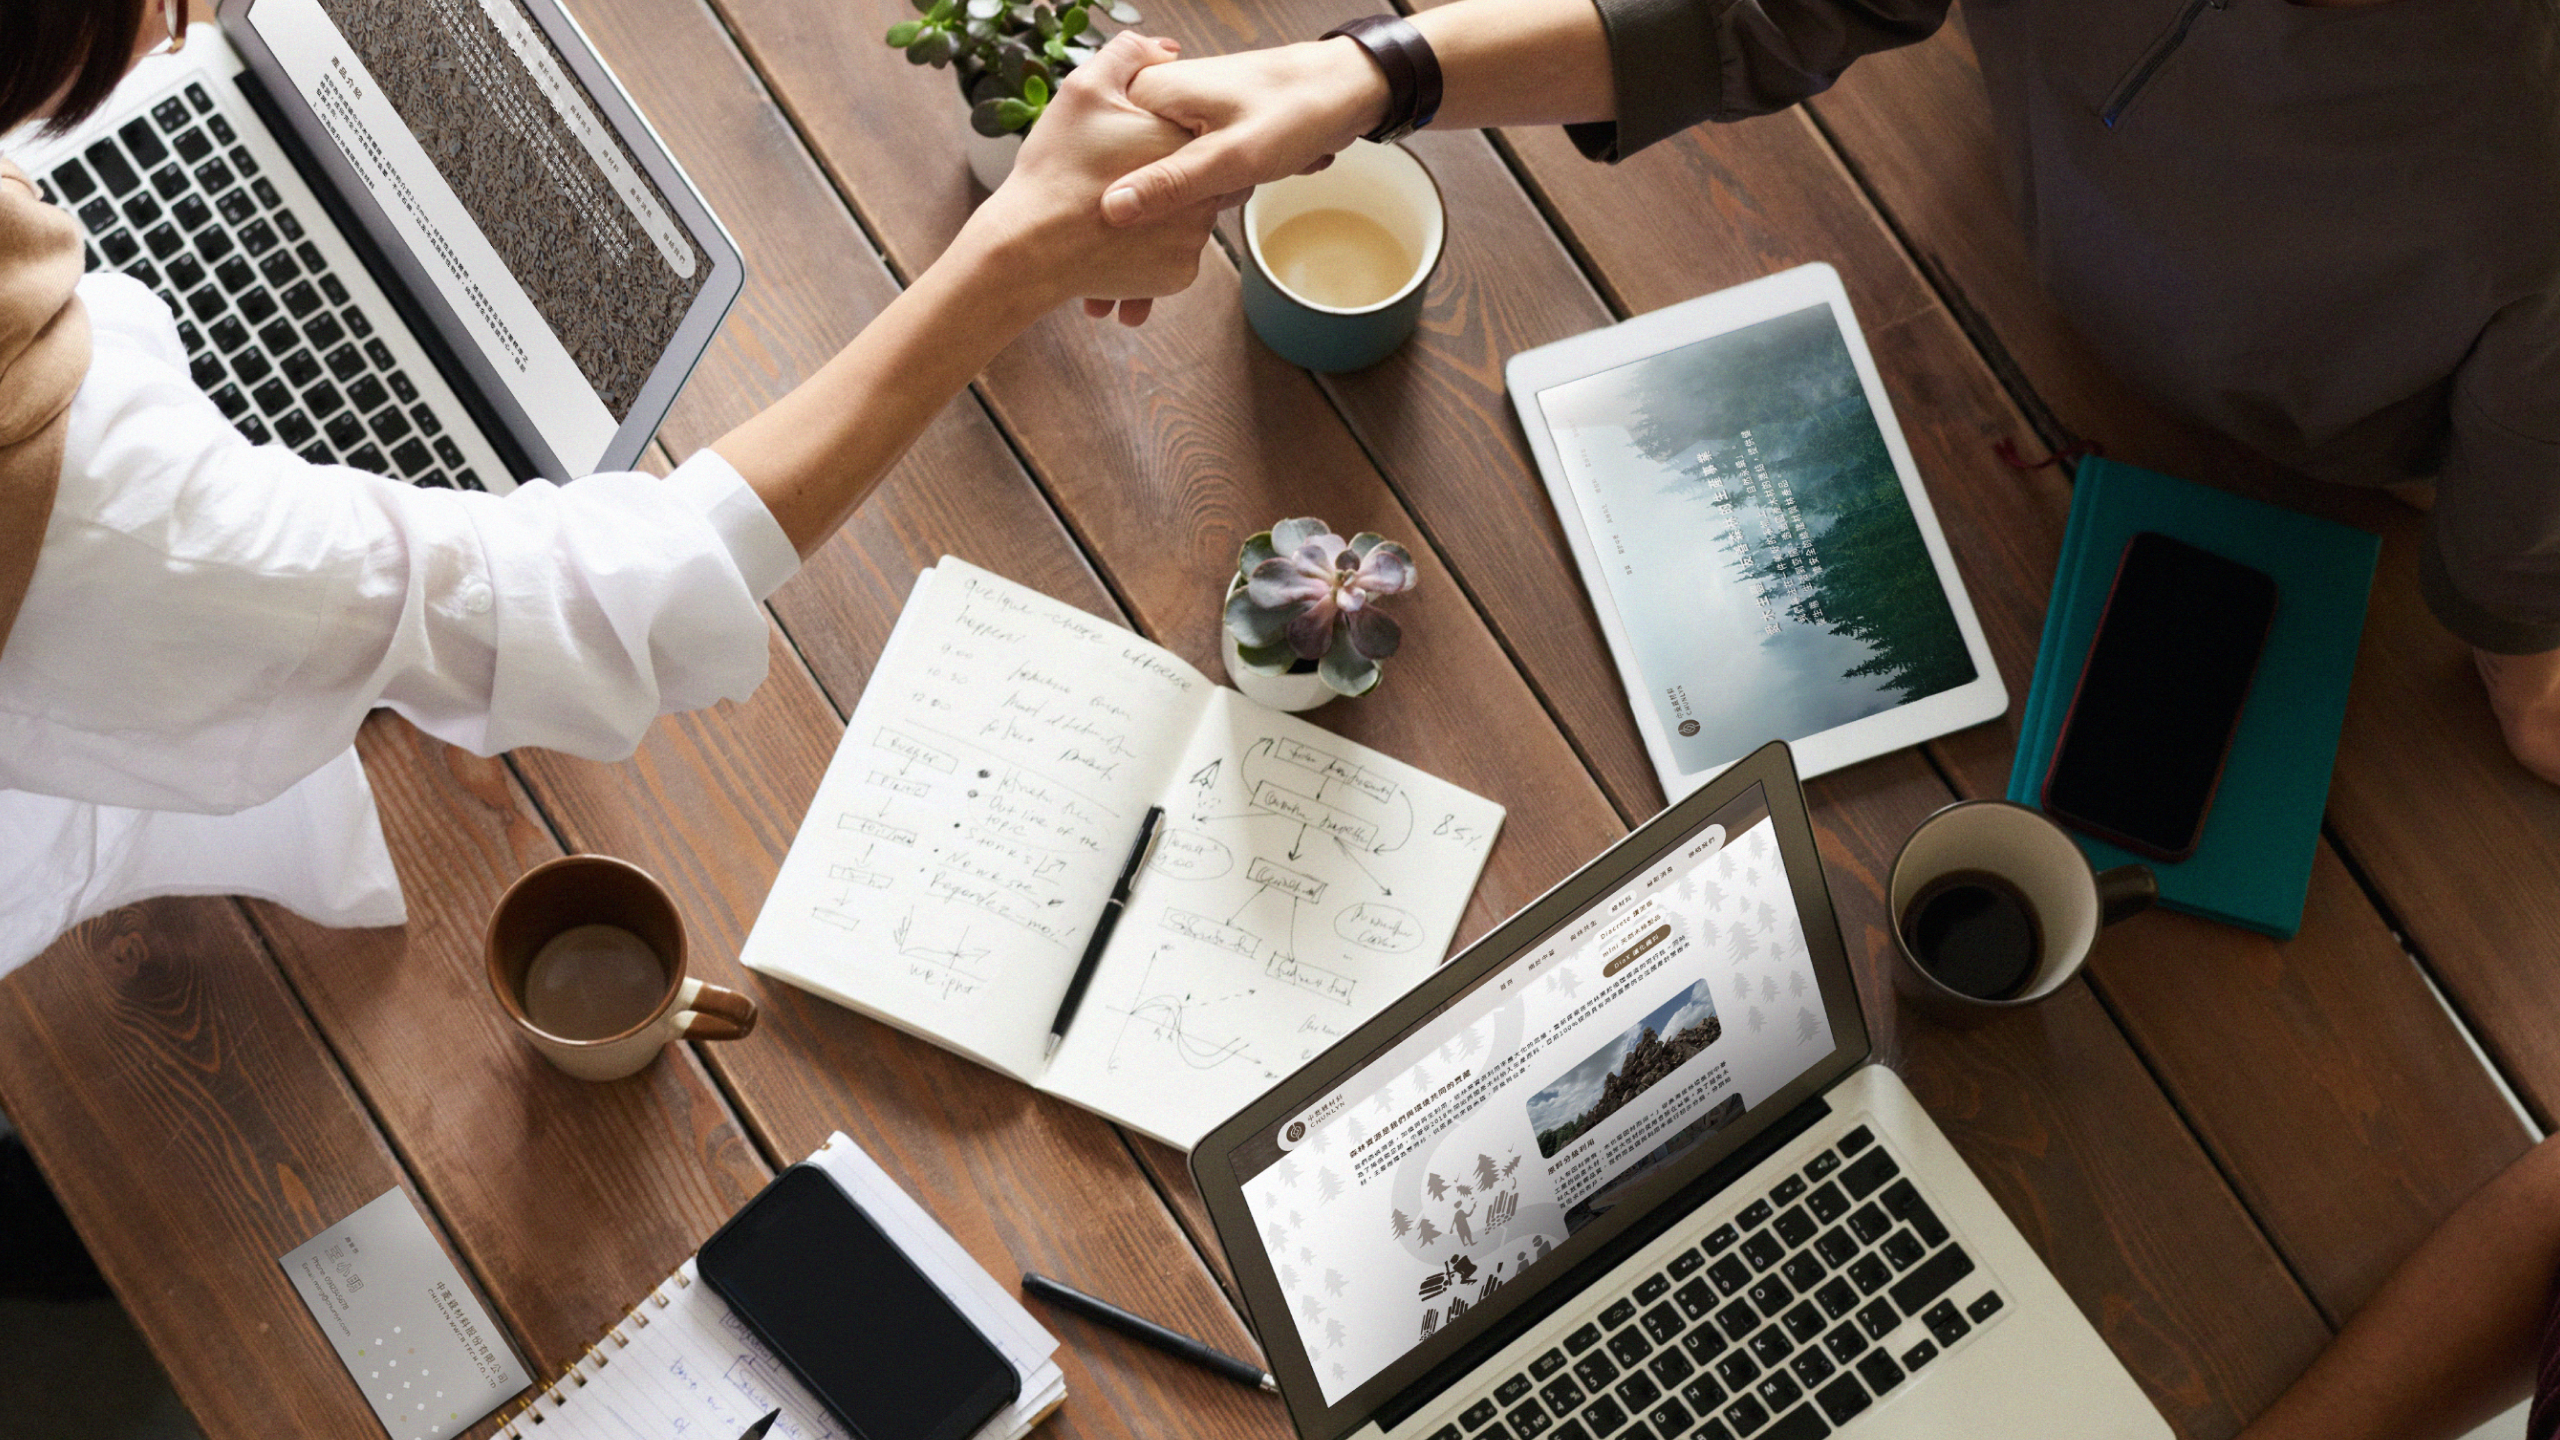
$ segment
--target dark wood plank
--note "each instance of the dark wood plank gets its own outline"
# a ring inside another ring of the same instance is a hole
[[[2127,1028],[2329,1315],[2340,1318],[2457,1202],[2519,1152],[2525,1140],[2490,1080],[2479,1072],[2381,921],[2324,851],[2319,924],[2288,948],[2224,927],[2156,920],[2106,938],[2093,972]],[[1846,280],[2013,699],[2011,716],[1930,746],[1961,794],[2003,794],[2069,497],[2057,472],[2015,472],[1992,454],[1993,439],[2028,435],[2025,420],[1808,121],[1794,113],[1680,136],[1612,171],[1582,161],[1554,131],[1510,136],[1530,179],[1543,190],[1607,288],[1632,310],[1648,310],[1786,263],[1828,258]],[[2283,967],[2311,1009],[2248,981],[2271,964]],[[2149,983],[2164,966],[2186,978],[2174,989]]]
[[[2437,623],[2415,590],[2421,526],[2415,514],[2392,518],[2369,611],[2328,811],[2334,832],[2506,1076],[2547,1130],[2560,1119],[2560,999],[2517,959],[2560,950],[2560,788],[2533,778],[2510,758],[2483,700],[2468,647]]]
[[[2117,458],[2330,514],[2387,534],[2386,554],[2369,617],[2329,812],[2338,836],[2528,1103],[2546,1122],[2560,1110],[2560,1029],[2549,994],[2517,983],[2512,956],[2549,953],[2560,943],[2560,914],[2545,904],[2479,904],[2481,895],[2549,896],[2560,874],[2560,791],[2533,779],[2505,753],[2460,643],[2435,623],[2413,590],[2418,518],[2384,501],[2292,480],[2264,459],[2177,416],[2108,371],[2038,286],[1999,180],[1979,72],[1965,37],[1955,27],[1927,45],[1866,59],[1814,108],[1917,255],[2034,413],[2049,416],[2046,436],[2086,436]]]
[[[392,1153],[233,901],[207,898],[144,901],[82,925],[0,984],[0,1097],[95,1258],[201,1428],[212,1438],[378,1434],[378,1423],[276,1260],[405,1179]]]
[[[525,1042],[489,993],[482,954],[486,922],[503,890],[526,869],[561,853],[502,761],[476,757],[425,736],[389,712],[377,712],[359,738],[409,904],[409,923],[393,929],[329,930],[267,903],[251,907],[257,923],[357,1088],[486,1283],[491,1299],[539,1371],[557,1372],[654,1287],[770,1177],[692,1054],[676,1046],[642,1074],[604,1085],[577,1080],[555,1069]]]

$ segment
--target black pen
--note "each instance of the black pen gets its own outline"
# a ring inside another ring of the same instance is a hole
[[[776,1408],[757,1421],[738,1437],[738,1440],[764,1440],[781,1412]]]
[[[1276,1379],[1253,1363],[1222,1353],[1199,1341],[1036,1273],[1026,1273],[1021,1281],[1023,1290],[1119,1331],[1153,1347],[1199,1365],[1239,1383],[1276,1394]]]
[[[1165,814],[1161,806],[1149,807],[1134,846],[1108,898],[1051,1025],[1044,1053],[1044,1062],[1058,1050],[1129,897],[1152,840]]]

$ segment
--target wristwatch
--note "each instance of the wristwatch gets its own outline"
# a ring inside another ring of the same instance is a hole
[[[1418,28],[1399,15],[1381,14],[1356,19],[1327,31],[1320,39],[1348,38],[1363,49],[1384,74],[1390,93],[1382,122],[1362,138],[1377,143],[1392,143],[1431,123],[1442,99],[1442,72],[1434,50]]]

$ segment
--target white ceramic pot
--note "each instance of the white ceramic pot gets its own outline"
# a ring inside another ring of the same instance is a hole
[[[1250,700],[1282,712],[1302,712],[1317,708],[1336,698],[1338,693],[1324,683],[1313,662],[1300,661],[1307,668],[1275,676],[1261,674],[1244,665],[1237,640],[1224,626],[1222,604],[1220,625],[1224,665],[1235,688]],[[1231,582],[1228,598],[1243,584],[1240,576]]]
[[[1023,141],[1021,133],[990,137],[979,134],[969,121],[970,108],[964,97],[957,97],[959,112],[959,120],[969,171],[980,187],[991,194],[1002,185],[1010,173]]]

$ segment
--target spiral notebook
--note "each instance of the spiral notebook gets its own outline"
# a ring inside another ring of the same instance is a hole
[[[645,1440],[681,1435],[692,1440],[731,1440],[771,1410],[780,1410],[768,1440],[857,1440],[700,1279],[690,1259],[556,1378],[539,1389],[496,1433],[505,1440]],[[858,1146],[837,1132],[809,1160],[827,1171],[1022,1375],[1019,1398],[989,1421],[975,1440],[1017,1440],[1063,1402],[1066,1384],[1053,1356],[1059,1342]]]

